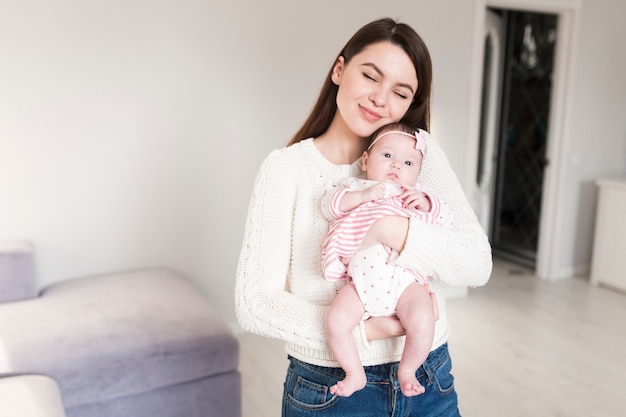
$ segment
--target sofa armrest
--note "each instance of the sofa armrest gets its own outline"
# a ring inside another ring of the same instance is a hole
[[[12,376],[0,377],[0,415],[3,417],[64,417],[66,416],[62,402],[60,390],[55,380],[43,375],[16,375]]]
[[[21,240],[13,240],[11,241],[0,241],[0,303],[33,298],[37,296],[37,288],[35,280],[33,251],[33,247],[30,242]]]

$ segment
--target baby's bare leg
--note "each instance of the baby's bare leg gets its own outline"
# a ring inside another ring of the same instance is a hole
[[[430,295],[427,287],[416,282],[405,289],[399,299],[397,306],[397,315],[406,331],[406,340],[398,371],[398,378],[402,393],[406,396],[414,396],[423,393],[425,389],[419,383],[416,378],[416,372],[426,359],[430,352],[434,336],[435,318]]]
[[[400,253],[404,248],[409,225],[409,219],[404,217],[396,216],[386,216],[375,221],[366,234],[358,250],[365,249],[379,243],[383,244]]]
[[[355,287],[352,283],[347,283],[339,292],[327,312],[328,343],[335,358],[346,373],[345,379],[330,387],[330,393],[346,397],[366,386],[366,376],[353,337],[352,332],[362,318],[365,311]]]

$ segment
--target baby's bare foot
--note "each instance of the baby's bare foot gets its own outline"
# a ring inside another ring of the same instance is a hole
[[[330,391],[332,394],[344,397],[349,397],[355,392],[364,388],[367,382],[366,377],[364,371],[363,373],[353,374],[347,374],[345,379],[330,387]]]
[[[407,397],[416,396],[421,394],[425,392],[425,388],[418,382],[415,376],[415,372],[398,372],[398,379],[402,393]]]

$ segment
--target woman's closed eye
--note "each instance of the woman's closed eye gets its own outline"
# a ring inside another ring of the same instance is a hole
[[[374,76],[371,75],[366,72],[363,72],[363,76],[367,79],[376,82],[378,82],[378,79]]]
[[[403,92],[397,91],[395,91],[394,94],[395,94],[399,97],[403,99],[408,99],[409,97],[409,95]]]
[[[401,99],[406,100],[410,98],[412,98],[412,92],[408,91],[398,90],[393,91],[393,93]],[[368,80],[377,83],[381,82],[380,81],[380,79],[376,76],[364,71],[362,74],[364,78]]]

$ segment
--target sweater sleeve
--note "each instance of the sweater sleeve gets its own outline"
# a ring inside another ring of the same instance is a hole
[[[261,335],[280,339],[317,349],[326,348],[324,315],[327,307],[295,296],[289,290],[290,261],[292,253],[293,223],[296,207],[297,187],[292,162],[278,151],[274,151],[265,160],[259,169],[250,201],[242,246],[238,263],[235,286],[235,299],[236,315],[240,324],[245,330]]]
[[[488,281],[492,268],[492,260],[490,244],[471,207],[456,176],[439,144],[429,135],[425,135],[428,150],[424,160],[420,177],[420,182],[447,204],[451,218],[451,227],[443,227],[422,222],[415,218],[411,219],[404,249],[398,258],[397,263],[452,285],[461,286],[482,286]]]

